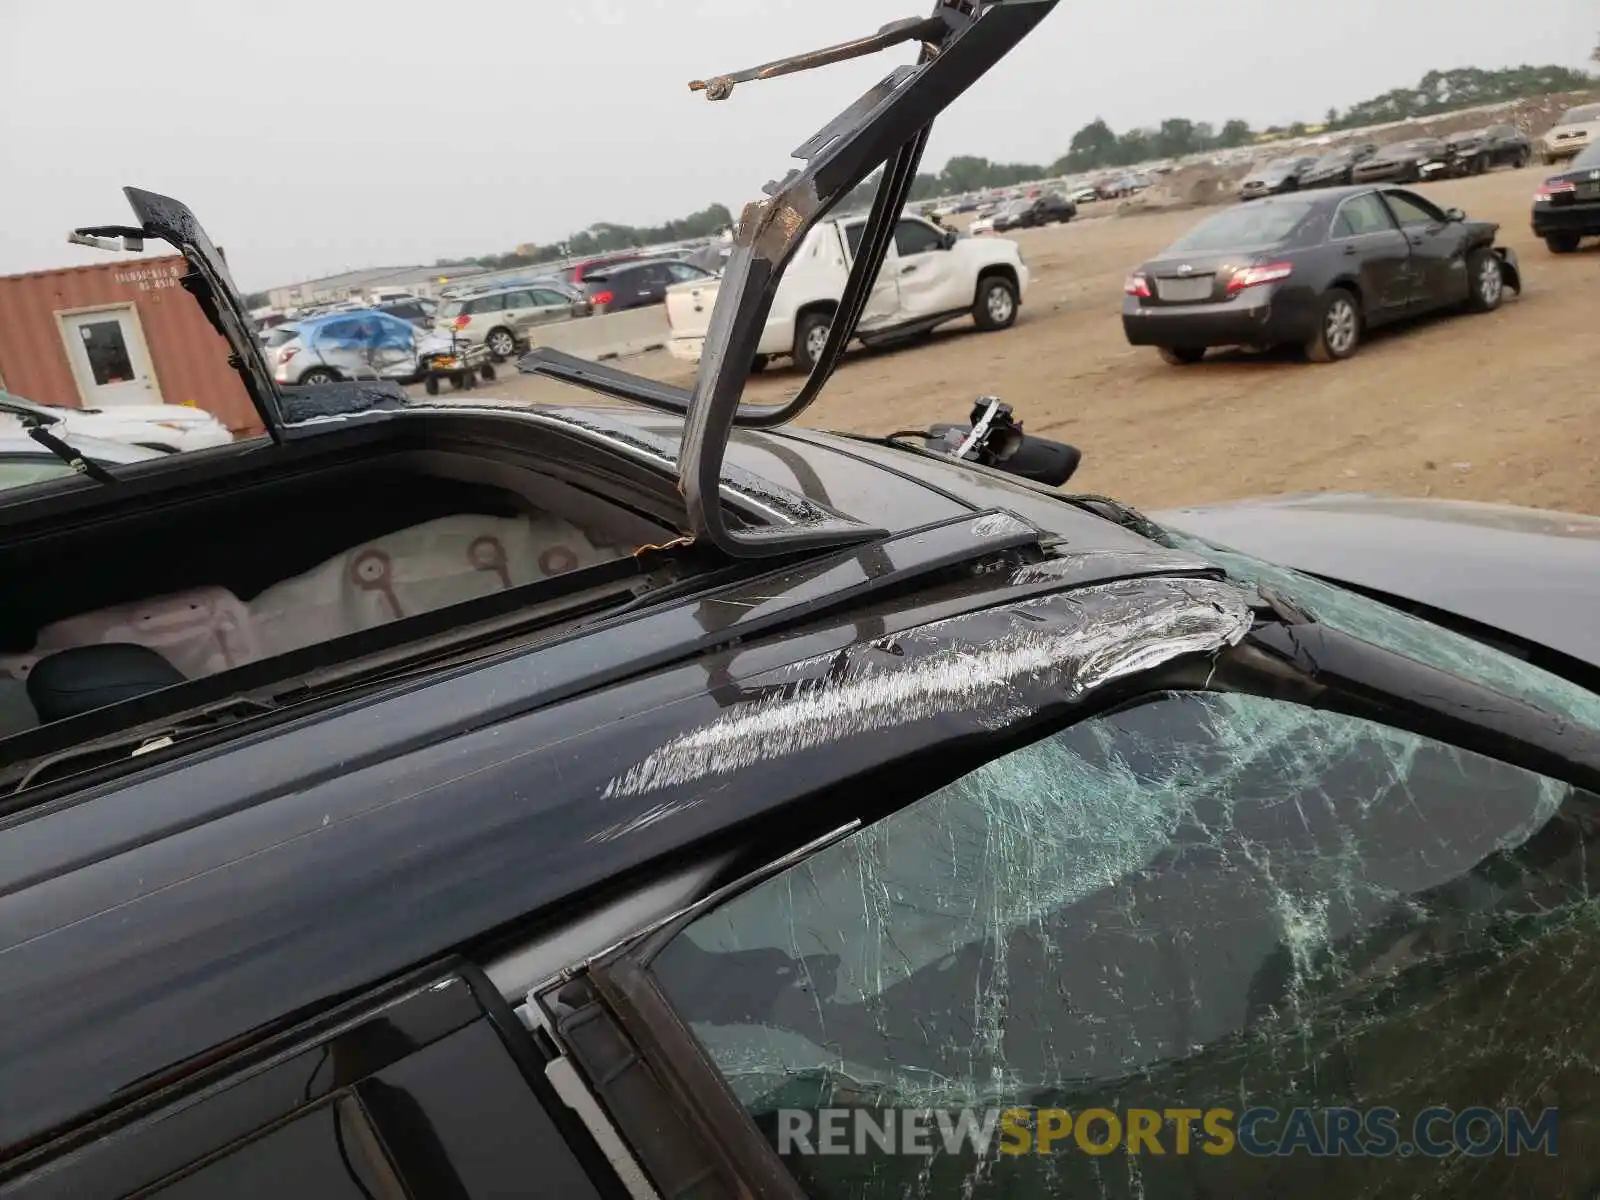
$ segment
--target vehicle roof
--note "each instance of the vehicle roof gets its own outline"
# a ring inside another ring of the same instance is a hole
[[[1252,208],[1270,205],[1307,205],[1315,209],[1336,207],[1338,203],[1352,196],[1377,191],[1401,190],[1410,191],[1406,186],[1384,181],[1364,184],[1351,184],[1311,190],[1303,190],[1265,197],[1248,202]]]
[[[847,646],[877,674],[881,638],[968,610],[977,614],[886,660],[912,664],[953,639],[982,648],[1015,626],[994,607],[1062,588],[1103,584],[1121,589],[1123,615],[1148,603],[1212,604],[1195,590],[1218,573],[1201,559],[1156,545],[1114,522],[978,467],[810,431],[738,431],[733,459],[800,488],[811,501],[869,515],[891,535],[707,594],[691,594],[539,648],[512,651],[249,737],[202,749],[78,794],[67,808],[46,805],[5,818],[0,860],[0,970],[0,1146],[17,1144],[146,1086],[155,1074],[265,1024],[339,996],[724,833],[790,809],[839,774],[949,738],[950,715],[817,723],[791,691],[790,740],[725,724],[772,711],[763,691],[774,678],[823,677]],[[906,579],[1045,537],[1061,539],[1069,552],[1049,573],[975,573],[960,588],[869,606],[852,599],[868,580]],[[702,728],[722,729],[724,751],[700,759],[685,739]],[[803,759],[744,754],[738,745],[783,743]],[[639,433],[670,438],[682,423],[645,417]],[[716,804],[693,803],[707,775],[715,777]],[[982,722],[970,704],[956,724]]]
[[[683,265],[702,269],[679,258],[651,257],[608,265],[591,270],[586,270],[584,274],[584,282],[603,280],[625,272],[663,265]]]

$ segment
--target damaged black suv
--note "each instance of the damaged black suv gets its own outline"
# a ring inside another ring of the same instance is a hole
[[[81,240],[170,240],[191,262],[185,285],[228,339],[271,438],[156,462],[92,469],[45,428],[34,435],[86,473],[0,497],[8,726],[0,730],[0,1196],[553,1197],[1590,1196],[1599,1168],[1579,1138],[1552,1154],[1363,1157],[1249,1153],[1234,1119],[1243,1108],[1515,1107],[1533,1122],[1591,1119],[1596,939],[1588,850],[1600,835],[1600,653],[1592,620],[1598,522],[1552,514],[1327,498],[1147,518],[1111,500],[1059,491],[1076,454],[1023,434],[999,401],[980,401],[971,423],[873,440],[792,427],[835,367],[883,258],[935,116],[1048,14],[1055,0],[940,0],[933,13],[853,43],[699,84],[715,99],[745,81],[911,41],[919,50],[797,153],[805,163],[744,212],[692,391],[538,350],[522,366],[628,402],[621,407],[411,403],[390,387],[335,383],[306,396],[274,386],[221,259],[182,204],[130,188],[138,225],[78,231]],[[790,405],[744,406],[741,385],[785,261],[810,227],[881,164],[884,176],[827,351]],[[937,1140],[929,1151],[792,1136],[855,1116],[1006,1110],[1167,1114],[1134,1146],[1101,1119],[1093,1140],[1026,1155]],[[1280,547],[1305,573],[1212,542]]]

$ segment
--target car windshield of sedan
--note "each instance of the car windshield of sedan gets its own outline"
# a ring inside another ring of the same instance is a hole
[[[1308,217],[1315,207],[1314,201],[1290,201],[1262,200],[1251,204],[1227,210],[1205,220],[1170,246],[1168,251],[1177,253],[1233,249],[1272,245],[1284,240]]]

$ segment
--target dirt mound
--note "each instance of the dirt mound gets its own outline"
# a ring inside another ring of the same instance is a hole
[[[1118,215],[1149,211],[1167,211],[1225,203],[1235,197],[1238,181],[1249,171],[1247,166],[1227,168],[1211,164],[1185,167],[1161,177],[1146,190],[1120,203],[1117,209]]]

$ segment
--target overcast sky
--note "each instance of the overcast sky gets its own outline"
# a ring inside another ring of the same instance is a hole
[[[897,17],[925,15],[930,0],[401,0],[371,1],[105,0],[0,0],[0,184],[4,189],[0,273],[100,261],[104,255],[63,244],[70,226],[127,220],[120,185],[132,184],[184,198],[227,252],[238,283],[251,290],[358,267],[420,263],[553,240],[599,220],[651,225],[719,201],[735,210],[791,165],[787,154],[893,65],[911,58],[908,49],[787,79],[745,85],[715,105],[687,91],[687,81],[862,35]],[[1307,120],[1442,68],[1547,63],[1583,66],[1600,28],[1598,0],[1345,0],[1333,7],[1280,0],[1064,0],[1028,41],[950,109],[937,126],[924,165],[935,170],[953,153],[1048,163],[1065,151],[1075,129],[1101,115],[1117,130],[1177,115],[1219,123],[1236,115],[1259,125]]]

